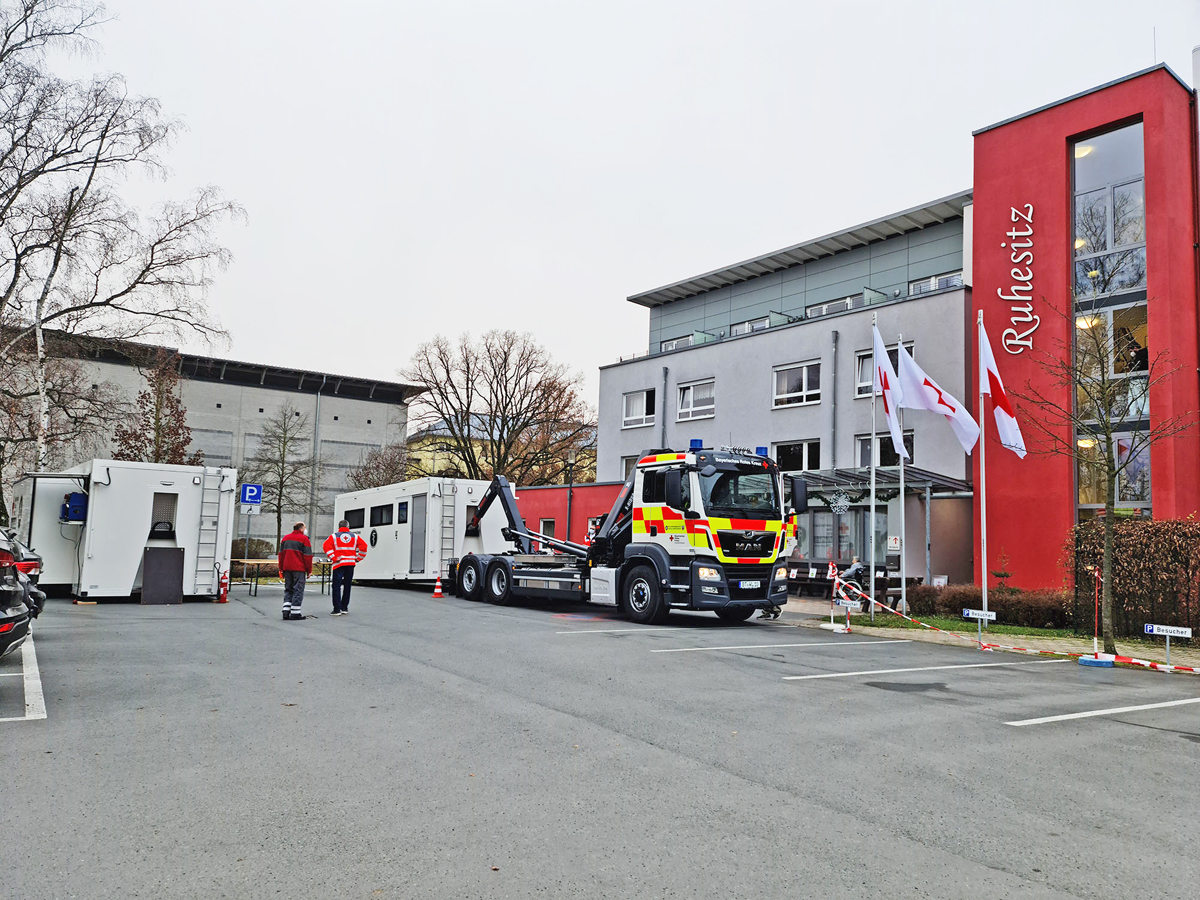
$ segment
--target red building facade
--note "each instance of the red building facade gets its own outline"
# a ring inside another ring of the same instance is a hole
[[[1078,329],[1100,327],[1114,339],[1111,377],[1121,380],[1131,399],[1127,420],[1130,433],[1200,409],[1200,279],[1196,101],[1193,91],[1163,65],[979,131],[974,135],[973,310],[982,311],[1002,376],[1010,392],[1029,393],[1030,387],[1068,407],[1073,401],[1071,387],[1054,380],[1045,355],[1075,353]],[[1103,506],[1104,492],[1088,468],[1063,454],[1051,454],[1029,419],[1043,414],[1035,404],[1016,402],[1030,452],[1024,460],[1000,446],[987,409],[988,560],[975,553],[975,578],[1004,565],[1018,587],[1057,586],[1062,583],[1061,548],[1071,526]],[[1136,456],[1117,489],[1118,513],[1174,518],[1200,511],[1200,429],[1194,427]],[[1148,363],[1165,350],[1175,374],[1146,390]],[[1085,432],[1066,428],[1060,436],[1086,454],[1097,442]],[[980,522],[979,454],[974,454],[976,526]],[[974,341],[974,315],[967,329]]]

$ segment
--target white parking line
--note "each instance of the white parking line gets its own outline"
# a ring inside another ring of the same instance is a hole
[[[21,717],[0,718],[0,722],[34,720],[47,718],[45,703],[40,678],[32,633],[21,647],[23,671],[26,714]]]
[[[905,639],[882,639],[876,640],[847,642],[829,641],[801,643],[763,644],[705,647],[673,648],[652,650],[651,653],[667,653],[719,651],[754,649],[803,647],[839,647],[844,648],[880,644],[907,643],[912,641]]]
[[[1125,707],[1104,709],[1036,718],[1009,722],[1004,724],[1015,727],[1019,727],[1100,716],[1113,715],[1136,711],[1163,708],[1200,703],[1200,698],[1186,699]]]
[[[1041,660],[1025,662],[963,664],[878,670],[870,670],[842,673],[834,673],[811,675],[785,676],[782,680],[801,680],[835,678],[869,675],[889,674],[939,670],[1015,666],[1069,662],[1069,660]]]
[[[645,626],[638,628],[616,629],[589,629],[569,631],[559,631],[554,633],[559,635],[576,634],[612,634],[646,632],[659,632],[683,630],[693,630],[688,628],[659,627],[655,626]]]

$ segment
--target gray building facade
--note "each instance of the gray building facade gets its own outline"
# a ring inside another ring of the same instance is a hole
[[[236,466],[240,473],[259,450],[263,423],[288,402],[309,422],[314,455],[321,466],[321,477],[313,487],[311,503],[285,514],[285,532],[297,517],[310,522],[309,533],[320,540],[333,529],[333,498],[346,489],[346,476],[371,449],[406,440],[408,401],[422,390],[418,386],[192,355],[180,354],[180,393],[192,434],[191,451],[202,450],[206,464]],[[123,353],[105,350],[88,354],[84,361],[96,383],[110,383],[130,405],[147,383],[142,371]],[[250,537],[275,540],[274,516],[265,515],[248,517]],[[244,536],[248,518],[240,518],[238,537]]]
[[[873,315],[890,349],[900,339],[931,377],[968,404],[967,339],[970,324],[969,245],[970,192],[966,192],[628,299],[651,309],[648,353],[600,369],[598,480],[622,479],[641,451],[654,446],[685,449],[694,438],[709,446],[767,447],[786,472],[830,473],[868,467],[872,451],[882,467],[895,462],[880,409],[874,441],[871,417],[871,327]],[[905,433],[914,468],[943,476],[929,488],[929,559],[926,554],[926,497],[919,492],[906,500],[905,562],[912,575],[945,575],[953,582],[971,581],[970,461],[943,417],[922,411],[906,411]],[[866,556],[871,524],[867,499],[847,488],[852,508],[838,515],[818,502],[802,523],[800,557],[817,561]],[[874,524],[880,561],[899,536],[899,499],[877,504]]]

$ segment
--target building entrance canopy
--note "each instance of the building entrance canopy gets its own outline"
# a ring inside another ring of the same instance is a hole
[[[809,491],[824,494],[840,490],[857,492],[868,491],[870,484],[870,468],[837,468],[797,473],[806,481]],[[905,466],[905,493],[958,494],[973,494],[973,488],[970,482],[910,466]],[[877,467],[876,472],[876,492],[899,489],[899,467]]]

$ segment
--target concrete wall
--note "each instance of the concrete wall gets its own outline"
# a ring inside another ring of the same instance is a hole
[[[657,353],[663,341],[700,331],[728,336],[731,325],[775,312],[804,317],[806,307],[861,293],[865,285],[891,296],[896,289],[907,296],[909,282],[963,269],[963,219],[954,219],[777,272],[651,309],[648,350]]]
[[[323,477],[317,491],[315,517],[305,508],[294,510],[285,515],[284,532],[297,517],[310,521],[309,534],[322,539],[333,529],[333,496],[346,490],[346,475],[370,449],[406,439],[407,406],[324,394],[319,396],[319,416],[318,420],[318,394],[181,377],[181,403],[186,407],[188,424],[192,431],[191,451],[202,450],[208,465],[232,465],[242,471],[246,460],[256,453],[263,423],[289,400],[296,410],[307,416],[310,428],[317,424],[318,457],[323,466]],[[147,384],[137,367],[102,361],[85,362],[97,383],[107,382],[116,386],[130,404]],[[251,536],[275,540],[275,525],[273,516],[250,517]],[[237,537],[243,537],[247,518],[241,516]],[[104,456],[108,448],[94,455]]]

